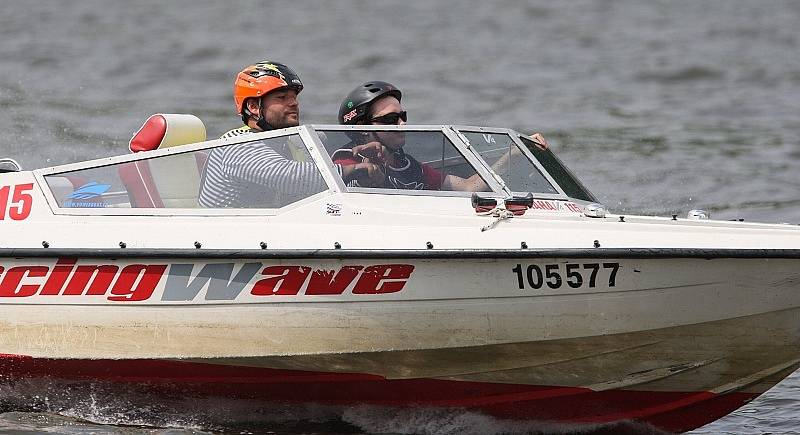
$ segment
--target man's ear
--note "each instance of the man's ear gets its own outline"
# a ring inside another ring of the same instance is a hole
[[[247,100],[247,102],[246,106],[249,113],[255,116],[259,116],[260,106],[260,99],[258,98],[251,98]]]

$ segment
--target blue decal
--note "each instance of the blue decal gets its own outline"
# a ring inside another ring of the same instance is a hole
[[[75,190],[72,194],[68,195],[67,198],[74,199],[86,199],[95,198],[101,195],[110,189],[111,185],[105,184],[100,184],[96,182],[90,182]]]
[[[95,182],[90,182],[76,189],[65,198],[67,199],[64,203],[64,207],[89,208],[104,208],[108,206],[108,204],[100,200],[102,195],[110,189],[112,185],[106,184],[102,184]]]

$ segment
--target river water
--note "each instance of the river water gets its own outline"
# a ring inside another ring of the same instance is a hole
[[[322,3],[309,0],[267,1],[158,0],[115,2],[84,0],[80,2],[0,0],[0,132],[0,154],[16,158],[27,169],[125,153],[128,139],[150,113],[193,113],[205,121],[211,138],[237,125],[231,96],[232,76],[246,64],[268,57],[288,64],[298,71],[306,86],[301,98],[303,122],[334,123],[341,97],[359,82],[377,79],[389,81],[402,88],[411,123],[503,126],[547,135],[554,149],[602,202],[615,212],[667,215],[701,207],[720,219],[800,223],[800,2],[723,0],[691,1],[582,0],[569,2],[533,1],[387,1],[343,0]],[[60,413],[6,407],[0,419],[0,433],[191,433],[217,429],[174,419],[134,420],[77,405]],[[800,375],[795,374],[753,403],[696,433],[785,433],[800,430]],[[354,416],[344,428],[274,426],[276,431],[433,433],[525,431],[473,416],[444,421],[434,413],[369,421]],[[261,432],[271,430],[267,422],[232,430]],[[151,424],[174,429],[124,427],[113,424]]]

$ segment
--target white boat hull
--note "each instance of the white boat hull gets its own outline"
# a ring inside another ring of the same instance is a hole
[[[15,379],[43,377],[89,381],[140,382],[194,389],[199,393],[256,400],[347,406],[360,405],[475,409],[498,417],[576,423],[605,423],[629,418],[647,421],[667,430],[687,430],[712,421],[763,392],[800,365],[800,278],[794,258],[540,258],[535,251],[520,258],[425,258],[424,252],[408,258],[290,259],[186,259],[30,258],[4,261],[0,285],[0,353],[4,354],[2,371]],[[132,271],[143,271],[137,280],[130,280]],[[148,281],[147,270],[158,272]]]

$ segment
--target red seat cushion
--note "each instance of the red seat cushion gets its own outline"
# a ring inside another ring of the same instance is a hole
[[[151,116],[143,125],[139,130],[132,138],[129,143],[129,147],[132,152],[148,151],[157,149],[163,140],[167,130],[167,122],[163,115],[156,114]]]

